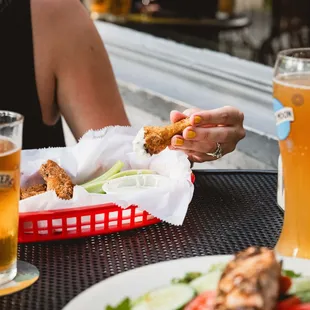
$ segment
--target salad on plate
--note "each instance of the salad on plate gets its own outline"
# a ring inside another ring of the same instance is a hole
[[[133,300],[127,297],[117,305],[108,305],[105,310],[217,310],[310,310],[310,276],[297,273],[293,270],[286,270],[283,266],[282,260],[277,258],[274,252],[266,248],[251,247],[236,254],[232,260],[227,264],[221,263],[213,266],[206,272],[195,271],[185,274],[183,278],[177,279],[172,279],[170,284],[150,291]]]

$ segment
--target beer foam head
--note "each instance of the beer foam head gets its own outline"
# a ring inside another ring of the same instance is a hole
[[[15,143],[9,138],[4,136],[0,136],[0,157],[5,156],[15,152],[18,149]]]
[[[293,88],[297,89],[310,90],[310,72],[305,72],[301,73],[294,73],[280,74],[275,77],[274,76],[273,82],[281,85],[286,87]]]

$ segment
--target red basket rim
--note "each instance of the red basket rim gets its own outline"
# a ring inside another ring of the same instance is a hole
[[[59,214],[64,215],[67,213],[71,213],[77,211],[81,212],[86,211],[91,211],[103,207],[108,210],[106,211],[113,210],[116,208],[121,208],[121,207],[114,203],[104,203],[106,204],[101,204],[89,206],[76,207],[72,208],[65,209],[49,210],[37,212],[38,211],[30,212],[23,212],[19,213],[20,218],[21,217],[27,217],[35,215],[52,215]],[[136,206],[129,206],[125,208],[122,209],[137,208],[137,206]]]

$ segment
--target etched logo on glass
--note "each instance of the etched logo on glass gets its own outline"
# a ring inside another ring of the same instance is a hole
[[[0,190],[3,189],[12,188],[14,183],[13,173],[0,171]]]

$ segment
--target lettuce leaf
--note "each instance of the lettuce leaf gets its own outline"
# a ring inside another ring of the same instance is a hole
[[[125,298],[124,300],[120,302],[117,306],[114,307],[109,305],[106,308],[106,310],[130,310],[131,308],[131,302],[129,298]]]

